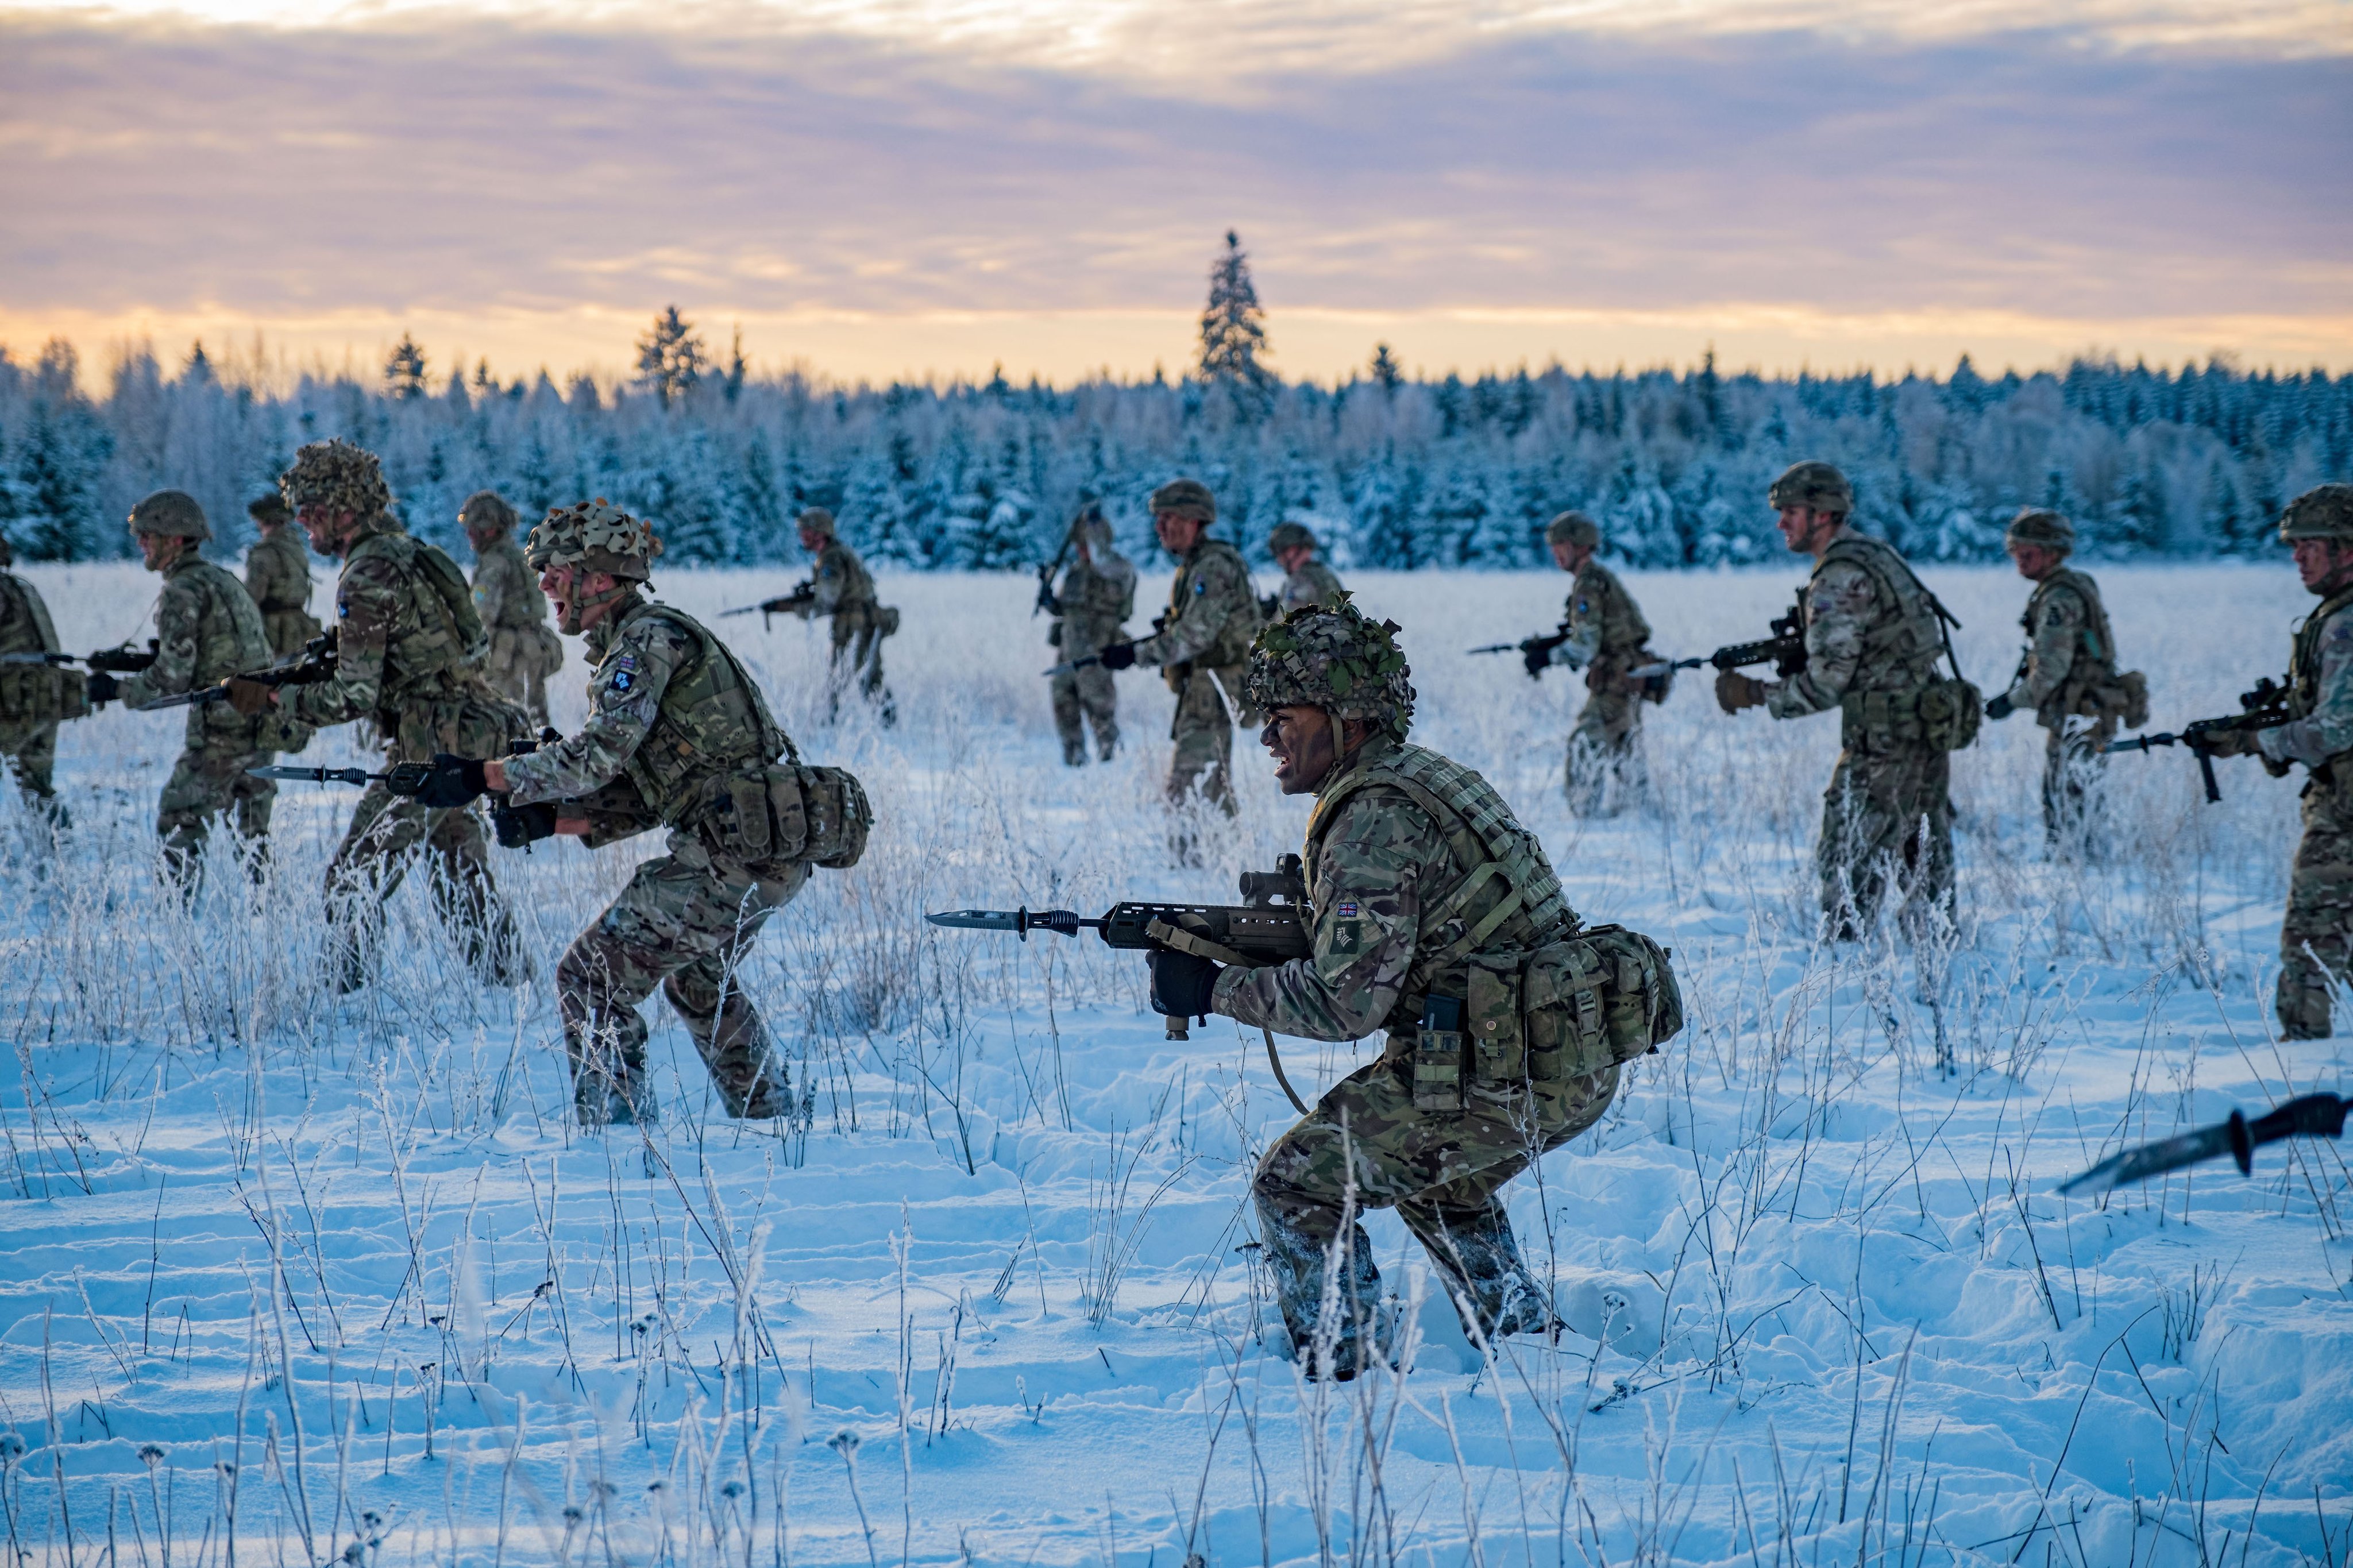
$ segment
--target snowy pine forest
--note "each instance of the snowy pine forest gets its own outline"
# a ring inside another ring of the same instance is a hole
[[[29,364],[0,350],[0,525],[20,558],[73,562],[124,555],[127,508],[158,487],[187,489],[207,507],[227,557],[248,542],[243,503],[268,486],[303,441],[342,435],[379,452],[409,528],[449,544],[459,501],[479,487],[500,489],[530,518],[550,505],[600,494],[657,522],[673,563],[757,565],[796,559],[789,520],[806,504],[833,508],[849,542],[871,558],[913,569],[1009,569],[1050,558],[1075,504],[1100,497],[1130,553],[1157,561],[1142,498],[1178,472],[1206,478],[1252,558],[1277,521],[1308,521],[1341,565],[1383,569],[1542,565],[1542,524],[1570,505],[1603,520],[1614,557],[1658,569],[1778,558],[1761,499],[1771,477],[1798,457],[1829,458],[1855,479],[1862,516],[1916,560],[1998,560],[2002,524],[2022,503],[2052,506],[2077,520],[2088,558],[2194,557],[2264,549],[2283,502],[2312,484],[2353,474],[2353,376],[2242,371],[2221,360],[2176,371],[2083,357],[2057,374],[1983,377],[1965,356],[1947,375],[1771,377],[1701,369],[1405,377],[1384,345],[1364,374],[1334,386],[1282,381],[1246,359],[1243,372],[1078,384],[836,384],[802,372],[754,376],[741,355],[712,357],[674,309],[657,321],[634,378],[499,379],[485,363],[446,369],[405,338],[380,375],[271,368],[265,352],[214,356],[199,345],[168,367],[147,344],[118,348],[100,374],[87,377],[74,346],[54,340]]]

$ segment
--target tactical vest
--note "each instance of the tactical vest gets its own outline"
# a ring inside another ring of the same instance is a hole
[[[462,573],[445,552],[393,527],[365,533],[346,554],[344,572],[364,560],[386,559],[406,586],[418,620],[417,628],[387,647],[380,710],[390,711],[404,706],[421,686],[440,685],[479,667],[487,653],[489,641]]]
[[[724,644],[687,614],[670,605],[647,603],[615,626],[615,638],[642,616],[656,616],[686,636],[692,647],[670,677],[651,727],[623,770],[647,805],[668,826],[685,825],[715,804],[717,783],[737,773],[762,769],[787,751],[788,742],[769,710],[756,683]]]
[[[878,598],[871,576],[854,552],[837,540],[831,540],[824,546],[819,563],[839,573],[842,584],[838,604],[842,607],[857,605],[871,605]]]
[[[206,602],[199,613],[197,636],[200,656],[192,679],[192,687],[209,686],[234,675],[257,669],[271,662],[272,652],[259,609],[237,578],[219,565],[193,556],[174,564],[169,575],[195,577]],[[208,661],[201,658],[206,644],[212,641],[212,630],[205,623],[222,616],[228,622],[227,661]]]
[[[1896,551],[1883,542],[1851,533],[1831,542],[1815,567],[1809,584],[1833,562],[1851,562],[1871,576],[1883,611],[1862,638],[1862,658],[1866,664],[1893,663],[1902,668],[1914,687],[1935,680],[1934,667],[1946,651],[1945,626],[1938,603]]]
[[[1181,686],[1183,677],[1195,666],[1214,669],[1227,669],[1245,664],[1259,625],[1255,602],[1245,591],[1240,605],[1229,608],[1216,640],[1192,660],[1170,668],[1171,684]],[[1172,585],[1166,626],[1174,626],[1182,616],[1192,594],[1193,584],[1202,568],[1214,558],[1229,561],[1236,575],[1247,584],[1249,567],[1234,546],[1223,541],[1203,538],[1180,566]]]
[[[1446,837],[1454,879],[1451,886],[1424,884],[1412,965],[1386,1026],[1393,1035],[1416,1029],[1426,999],[1432,992],[1461,996],[1469,957],[1482,951],[1529,952],[1574,933],[1579,923],[1535,836],[1519,824],[1499,795],[1482,776],[1427,748],[1398,742],[1356,763],[1318,799],[1308,827],[1304,858],[1311,875],[1319,865],[1322,842],[1345,804],[1370,788],[1399,793],[1427,812]],[[1311,898],[1321,903],[1321,892],[1311,888]]]
[[[1615,574],[1597,562],[1589,562],[1578,574],[1572,590],[1570,611],[1573,619],[1576,601],[1581,597],[1588,601],[1600,630],[1597,658],[1621,658],[1639,650],[1649,639],[1651,629]]]
[[[2104,603],[2091,577],[2078,571],[2062,567],[2038,584],[2028,602],[2021,620],[2031,645],[2037,636],[2038,617],[2050,596],[2056,591],[2073,592],[2085,608],[2085,621],[2080,630],[2067,678],[2047,704],[2052,717],[2076,713],[2085,693],[2116,675],[2115,646]]]
[[[2329,596],[2296,628],[2288,676],[2287,706],[2293,719],[2300,720],[2311,716],[2319,704],[2319,641],[2328,623],[2353,603],[2353,587],[2347,587]]]
[[[44,665],[0,667],[0,724],[36,725],[85,715],[88,711],[85,678],[78,671]],[[22,577],[0,572],[0,596],[16,599],[18,612],[33,632],[37,647],[0,650],[54,653],[61,651],[52,620],[39,594]]]

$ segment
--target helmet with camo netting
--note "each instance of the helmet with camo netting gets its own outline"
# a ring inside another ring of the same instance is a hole
[[[1798,507],[1843,516],[1853,511],[1853,490],[1847,478],[1833,465],[1819,460],[1804,460],[1792,465],[1774,481],[1768,491],[1768,504],[1775,508]]]
[[[1262,710],[1294,705],[1322,708],[1335,718],[1372,721],[1400,742],[1409,731],[1415,698],[1406,658],[1395,637],[1399,626],[1391,621],[1374,622],[1361,613],[1344,591],[1333,607],[1302,606],[1261,630],[1252,645],[1243,689],[1248,702]]]
[[[201,542],[213,538],[207,519],[200,503],[184,490],[164,489],[148,496],[133,506],[129,515],[129,527],[134,534],[182,538]]]
[[[649,525],[600,498],[552,509],[532,532],[523,551],[532,569],[543,572],[553,566],[575,565],[617,577],[644,582],[650,576],[650,563],[663,549]]]
[[[280,480],[280,491],[289,506],[299,513],[305,506],[318,506],[330,512],[347,511],[361,518],[381,515],[389,510],[393,499],[383,478],[380,462],[375,455],[339,437],[303,445]]]
[[[1315,549],[1318,542],[1313,531],[1302,523],[1286,521],[1276,525],[1269,533],[1268,545],[1269,552],[1279,557],[1284,552],[1297,548]]]
[[[2023,544],[2058,551],[2063,554],[2072,552],[2075,543],[2075,533],[2072,524],[2063,514],[2044,509],[2022,508],[2006,528],[2005,545]]]
[[[1578,510],[1563,510],[1552,519],[1546,528],[1546,545],[1567,544],[1577,548],[1599,548],[1600,538],[1599,526],[1591,517]]]
[[[2285,543],[2306,539],[2353,542],[2353,484],[2332,482],[2311,489],[2291,501],[2282,515],[2279,536]]]
[[[470,531],[479,528],[487,528],[504,532],[512,531],[520,520],[512,505],[494,490],[482,489],[469,496],[459,510],[458,518],[460,527]]]

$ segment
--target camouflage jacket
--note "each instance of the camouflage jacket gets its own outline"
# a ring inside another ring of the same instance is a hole
[[[1285,578],[1278,597],[1278,613],[1282,614],[1305,606],[1330,606],[1337,604],[1344,586],[1335,572],[1321,561],[1311,556]]]
[[[2300,762],[2313,767],[2327,765],[2353,747],[2353,589],[2341,588],[2324,601],[2298,628],[2290,659],[2288,709],[2295,717],[2288,723],[2258,732],[2257,741],[2263,754],[2274,762]]]
[[[504,763],[512,804],[589,800],[626,780],[649,818],[673,827],[691,827],[719,803],[720,785],[739,775],[760,773],[790,746],[752,677],[715,635],[676,608],[649,602],[635,589],[586,635],[587,649],[595,667],[589,684],[590,715],[581,729],[559,742]]]
[[[82,679],[79,673],[41,665],[0,667],[0,725],[16,726],[43,723],[58,719],[69,705],[62,700],[68,679],[78,689]],[[24,577],[0,571],[0,653],[52,653],[61,651],[49,614],[37,590]]]
[[[1106,547],[1090,547],[1090,558],[1073,562],[1065,572],[1056,595],[1061,607],[1055,644],[1066,658],[1083,657],[1124,637],[1123,623],[1134,614],[1136,572],[1131,561]]]
[[[527,629],[547,621],[547,604],[520,547],[511,536],[501,536],[479,552],[470,589],[483,626],[492,631]]]
[[[1608,568],[1590,559],[1576,577],[1565,608],[1564,626],[1567,640],[1555,652],[1555,662],[1577,667],[1625,665],[1648,641],[1651,631],[1630,593]]]
[[[1135,645],[1138,665],[1198,665],[1219,669],[1240,667],[1247,661],[1250,642],[1261,626],[1260,614],[1246,563],[1233,545],[1204,536],[1181,562],[1172,585],[1168,610],[1160,631]]]
[[[818,551],[812,570],[813,600],[801,612],[804,618],[864,611],[873,607],[878,597],[871,577],[856,552],[838,539],[829,537]]]
[[[2063,567],[2037,584],[2021,620],[2028,640],[2024,666],[2006,693],[2014,707],[2031,710],[2043,728],[2057,729],[2087,688],[2114,671],[2114,647],[2105,613],[2094,581],[2084,573]]]
[[[151,668],[121,679],[120,696],[129,707],[215,685],[234,675],[259,670],[274,661],[260,612],[243,584],[227,571],[189,550],[166,568],[155,615],[158,656]],[[225,744],[246,750],[251,745],[256,721],[238,714],[224,701],[192,706],[185,711],[185,745]]]
[[[0,653],[61,652],[51,619],[43,600],[29,581],[13,573],[0,572]]]
[[[1814,568],[1804,594],[1808,668],[1788,681],[1767,683],[1767,710],[1777,719],[1795,718],[1840,708],[1848,693],[1910,692],[1931,682],[1944,650],[1943,631],[1931,597],[1894,548],[1848,529],[1841,528]]]
[[[1228,969],[1217,982],[1213,1007],[1242,1022],[1311,1039],[1354,1039],[1386,1026],[1394,1050],[1409,1046],[1429,994],[1462,996],[1467,957],[1473,952],[1528,951],[1573,933],[1577,924],[1542,848],[1482,777],[1431,751],[1377,735],[1325,780],[1310,819],[1304,854],[1313,913],[1312,956],[1271,967]]]
[[[295,656],[320,629],[320,623],[307,612],[312,587],[306,543],[291,524],[263,534],[247,554],[244,585],[261,616],[273,655],[280,659]]]
[[[526,722],[520,712],[490,689],[466,646],[456,616],[417,557],[422,547],[394,521],[381,516],[365,523],[346,552],[337,587],[337,659],[334,676],[323,682],[281,689],[280,701],[290,718],[318,727],[370,718],[404,755],[425,746],[424,730],[447,729],[453,710],[475,709],[483,725],[506,731],[489,743],[500,746]],[[498,752],[468,749],[460,754],[496,755]],[[445,742],[445,749],[459,751],[459,742]]]

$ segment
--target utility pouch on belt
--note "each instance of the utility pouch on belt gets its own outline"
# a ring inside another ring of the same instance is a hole
[[[789,762],[771,765],[766,773],[766,795],[775,826],[774,858],[807,861],[827,868],[847,869],[861,858],[873,821],[872,807],[860,781],[846,769]]]
[[[1469,959],[1466,1033],[1472,1056],[1472,1081],[1484,1085],[1517,1085],[1525,1075],[1523,1017],[1523,990],[1524,953],[1509,952],[1495,954],[1474,954]]]
[[[1615,924],[1588,929],[1573,938],[1548,945],[1527,956],[1523,992],[1527,1074],[1537,1081],[1558,1082],[1596,1072],[1650,1052],[1680,1032],[1683,1023],[1683,1005],[1669,952],[1644,935]]]
[[[1876,753],[1921,745],[1947,752],[1964,749],[1976,740],[1983,719],[1983,696],[1972,683],[1957,679],[1934,680],[1907,691],[1849,691],[1841,700],[1841,744],[1849,748]]]
[[[1456,998],[1433,995],[1427,997],[1413,1055],[1413,1100],[1416,1110],[1453,1111],[1462,1109],[1461,1085],[1464,1037],[1461,1026],[1464,1003]]]

